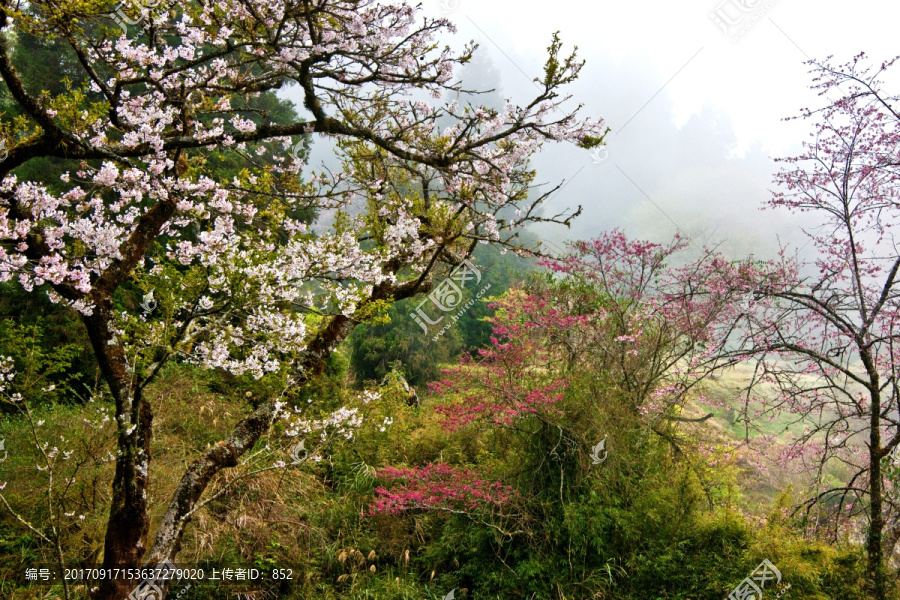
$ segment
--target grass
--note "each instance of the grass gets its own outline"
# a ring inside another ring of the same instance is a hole
[[[213,562],[244,566],[292,568],[296,579],[286,585],[241,588],[242,593],[255,593],[257,598],[373,599],[378,598],[442,598],[449,590],[440,588],[442,572],[432,581],[415,555],[409,560],[410,538],[421,534],[417,529],[405,531],[400,520],[363,519],[373,481],[365,465],[420,463],[458,452],[465,454],[489,452],[489,448],[464,448],[472,440],[448,442],[438,415],[430,410],[406,406],[399,394],[369,405],[375,426],[354,440],[351,452],[335,452],[335,463],[275,470],[241,478],[241,472],[285,458],[278,449],[286,443],[275,436],[261,440],[253,452],[259,453],[253,464],[225,472],[212,483],[204,498],[226,490],[194,515],[178,557],[179,564]],[[112,412],[112,405],[97,401],[86,409],[79,406],[44,406],[35,412],[42,438],[61,448],[74,449],[70,460],[57,462],[54,503],[48,509],[48,473],[34,468],[41,465],[23,418],[10,416],[0,423],[0,439],[4,439],[8,458],[0,464],[0,482],[8,486],[0,492],[20,515],[31,523],[45,523],[55,506],[67,560],[98,563],[102,550],[113,470],[109,456],[115,453],[112,421],[91,428],[84,416]],[[169,368],[147,393],[154,410],[150,502],[153,533],[185,468],[208,447],[224,437],[263,392],[240,381],[223,382],[200,370],[180,366]],[[750,437],[749,444],[720,465],[707,469],[713,476],[736,469],[741,494],[734,498],[735,504],[755,515],[767,515],[787,484],[800,485],[804,473],[761,469],[753,457],[755,451],[775,450],[783,441],[783,422],[775,420]],[[54,561],[52,547],[41,543],[5,510],[0,513],[0,596],[18,600],[59,596],[61,589],[14,587],[9,581],[27,565]],[[715,417],[701,423],[684,424],[684,432],[704,445],[735,446],[744,438],[727,420],[727,411],[695,403],[685,410],[685,417],[713,412]],[[704,394],[717,401],[729,400],[747,372],[735,369],[707,385]],[[223,598],[233,599],[239,588],[221,589],[197,584],[178,599]],[[382,434],[377,428],[388,413],[396,419],[392,429]],[[78,476],[70,486],[65,481],[74,471]],[[340,390],[346,401],[351,391]]]

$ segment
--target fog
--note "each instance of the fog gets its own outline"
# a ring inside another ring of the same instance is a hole
[[[563,181],[564,185],[546,205],[545,211],[552,214],[581,205],[584,211],[571,228],[543,225],[532,229],[552,247],[560,248],[566,240],[590,238],[617,226],[633,237],[666,242],[677,230],[693,239],[694,247],[714,245],[734,259],[751,253],[762,258],[773,256],[780,244],[787,244],[808,258],[811,247],[800,228],[816,223],[781,210],[766,209],[777,167],[772,158],[798,153],[812,123],[782,121],[804,107],[821,105],[824,101],[809,90],[808,58],[823,59],[831,53],[844,62],[863,49],[877,62],[897,53],[890,25],[900,14],[900,7],[867,1],[854,6],[853,11],[838,2],[744,1],[668,3],[662,1],[627,3],[556,1],[550,10],[533,11],[531,5],[503,1],[477,3],[470,0],[433,0],[422,5],[426,14],[451,18],[460,30],[447,41],[459,49],[469,39],[479,44],[476,60],[458,73],[466,87],[496,90],[477,99],[484,105],[500,107],[506,97],[518,104],[527,103],[537,91],[531,79],[540,74],[551,34],[558,29],[568,51],[576,44],[586,65],[570,91],[585,115],[602,116],[611,128],[606,149],[597,155],[571,145],[549,144],[533,163],[545,190]],[[336,167],[331,145],[316,139],[309,164]],[[734,28],[715,23],[718,17],[731,18],[737,5],[754,6]]]

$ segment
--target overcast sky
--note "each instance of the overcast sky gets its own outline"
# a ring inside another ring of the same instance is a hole
[[[552,32],[559,30],[567,49],[576,44],[586,65],[571,91],[588,115],[605,117],[611,128],[605,161],[595,162],[589,151],[563,145],[548,146],[535,163],[541,182],[568,182],[550,203],[549,212],[582,204],[584,213],[572,228],[541,229],[541,235],[553,242],[593,236],[603,230],[619,226],[632,236],[665,241],[678,229],[700,242],[719,242],[730,255],[771,255],[779,240],[801,246],[807,242],[798,231],[799,221],[783,211],[759,210],[772,188],[773,158],[797,152],[811,125],[781,121],[803,107],[820,105],[822,100],[809,90],[808,58],[822,59],[831,53],[842,62],[863,51],[878,63],[900,53],[895,25],[900,21],[900,4],[869,1],[853,2],[798,0],[702,0],[621,2],[561,0],[549,2],[516,2],[505,0],[423,0],[424,12],[448,17],[457,24],[456,45],[474,39],[486,57],[467,74],[479,85],[499,86],[500,95],[522,105],[535,94],[531,79],[540,74]],[[313,163],[328,158],[327,146],[314,146]],[[724,30],[713,17],[736,23]]]

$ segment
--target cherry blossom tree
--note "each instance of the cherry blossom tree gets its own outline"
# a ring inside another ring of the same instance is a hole
[[[321,371],[326,358],[357,323],[379,305],[429,291],[435,276],[460,263],[479,241],[521,251],[515,232],[532,221],[568,222],[575,214],[543,215],[538,206],[553,190],[534,195],[528,160],[547,141],[570,141],[589,148],[600,143],[607,130],[601,120],[581,120],[561,90],[576,78],[582,65],[554,36],[536,97],[524,106],[508,104],[501,110],[436,100],[461,91],[453,70],[472,56],[471,44],[457,53],[439,44],[440,35],[454,29],[448,20],[423,17],[408,3],[380,4],[370,0],[230,0],[149,6],[37,2],[0,4],[0,75],[24,117],[4,126],[6,157],[0,165],[0,279],[39,289],[80,315],[116,409],[118,450],[102,565],[153,564],[176,557],[186,525],[208,485],[222,470],[235,466],[270,426],[277,412],[274,397],[243,418],[228,436],[198,457],[187,469],[152,537],[148,510],[154,409],[144,392],[165,364],[175,359],[255,377],[288,370],[297,386]],[[69,83],[65,95],[40,94],[24,85],[10,57],[15,31],[63,41],[83,71],[85,85]],[[294,142],[306,134],[334,138],[345,168],[340,172],[315,172],[301,183]],[[279,125],[249,101],[260,94],[292,86],[300,91],[307,118]],[[44,157],[64,161],[66,169],[59,181],[19,180],[17,169]],[[240,157],[245,168],[226,181],[204,166],[207,154],[224,148]],[[105,580],[95,597],[116,599],[131,590],[135,582]],[[330,212],[332,220],[315,229],[295,214],[312,209]],[[136,288],[146,294],[145,309],[123,310],[120,299]],[[123,11],[137,27],[121,26]]]
[[[844,517],[867,514],[868,596],[881,600],[886,597],[885,553],[890,555],[900,536],[900,507],[893,493],[887,493],[884,469],[893,449],[900,445],[900,357],[898,353],[900,296],[896,281],[900,263],[894,229],[898,221],[900,115],[894,110],[898,98],[883,91],[881,78],[895,63],[896,59],[871,68],[861,54],[843,65],[810,61],[815,89],[826,102],[823,108],[803,110],[798,118],[813,120],[813,130],[800,155],[779,159],[783,166],[774,179],[778,185],[770,203],[771,207],[815,214],[820,219],[816,228],[805,231],[817,254],[814,263],[804,263],[782,251],[778,260],[729,265],[719,286],[744,294],[744,302],[736,302],[722,334],[728,359],[753,357],[757,367],[746,389],[744,412],[761,416],[784,410],[797,416],[795,422],[804,427],[785,458],[802,461],[817,474],[819,486],[805,505],[807,511],[816,506]],[[851,474],[841,485],[823,485],[822,474],[829,464],[839,464]],[[762,385],[777,390],[774,398],[754,392]]]
[[[430,385],[434,391],[445,394],[464,382],[468,390],[480,389],[463,404],[443,406],[438,409],[449,417],[448,426],[462,425],[477,418],[501,424],[526,412],[535,414],[541,406],[551,407],[561,396],[553,390],[565,388],[567,373],[596,372],[626,405],[626,410],[638,418],[673,419],[689,393],[714,368],[716,357],[714,327],[728,308],[725,295],[706,293],[704,282],[715,282],[724,260],[712,250],[677,268],[673,263],[690,243],[679,235],[666,245],[628,238],[618,229],[586,241],[573,242],[567,255],[543,258],[538,262],[549,269],[548,279],[536,279],[492,303],[499,316],[490,319],[495,329],[491,347],[479,350],[481,370],[474,374],[465,367],[472,359],[463,355],[462,365],[449,371],[458,383],[446,380]],[[536,387],[529,377],[538,372],[556,372],[562,379],[551,379]]]
[[[560,354],[547,342],[551,332],[559,333],[566,328],[574,327],[583,323],[583,318],[567,317],[545,309],[546,303],[515,289],[488,306],[503,311],[502,317],[489,318],[493,325],[490,347],[478,349],[478,360],[465,353],[460,357],[460,365],[442,371],[445,377],[429,384],[430,390],[442,397],[461,396],[458,402],[442,403],[435,410],[444,417],[444,424],[451,432],[472,423],[487,424],[491,426],[508,426],[528,415],[544,415],[557,412],[554,407],[562,399],[567,383],[565,378],[559,376]]]
[[[713,369],[719,347],[713,332],[719,321],[729,310],[727,298],[712,286],[726,261],[714,250],[703,250],[698,257],[689,260],[682,257],[690,242],[679,234],[666,244],[628,239],[622,231],[615,229],[590,240],[574,242],[566,256],[541,259],[557,279],[544,291],[533,291],[561,315],[586,319],[585,326],[564,330],[565,336],[554,336],[555,342],[566,349],[572,367],[583,369],[589,363],[592,371],[604,373],[634,415],[673,419],[689,394]]]
[[[558,315],[534,297],[514,288],[489,305],[498,315],[489,319],[494,327],[490,347],[477,349],[477,359],[464,352],[457,366],[442,370],[442,380],[428,384],[439,403],[434,410],[441,418],[441,425],[450,431],[479,429],[492,433],[505,430],[521,440],[533,440],[535,423],[556,425],[564,422],[557,405],[563,398],[568,382],[559,373],[562,354],[547,343],[549,334],[579,325],[584,319]],[[527,529],[527,515],[518,509],[522,504],[522,495],[481,466],[475,468],[439,462],[406,468],[384,467],[375,472],[375,476],[386,484],[376,488],[369,514],[383,513],[396,515],[421,511],[460,515],[509,537],[524,533]],[[499,446],[508,448],[516,445],[507,440]]]

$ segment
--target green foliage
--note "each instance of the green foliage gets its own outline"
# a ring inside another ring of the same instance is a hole
[[[94,382],[96,367],[86,347],[86,341],[77,321],[66,311],[56,309],[44,298],[42,302],[26,292],[13,293],[0,296],[0,353],[0,357],[7,356],[12,358],[16,373],[16,390],[29,403],[60,402],[85,402],[90,395],[90,387]],[[10,404],[3,404],[1,409],[7,412],[15,410]],[[5,289],[9,284],[0,284]]]
[[[405,376],[411,384],[415,385],[435,379],[439,374],[440,365],[451,361],[461,348],[458,332],[452,329],[434,343],[408,315],[415,310],[416,299],[398,301],[390,307],[385,314],[390,321],[378,324],[365,323],[358,326],[347,340],[354,374],[358,383],[381,380],[390,370],[393,363],[402,362]]]
[[[563,406],[565,415],[580,415],[576,421],[564,419],[565,427],[520,422],[514,431],[483,433],[486,452],[463,455],[495,469],[504,467],[524,499],[515,507],[520,514],[514,525],[504,524],[505,530],[520,529],[512,537],[464,515],[443,516],[424,514],[375,519],[379,544],[407,542],[414,551],[413,563],[423,575],[435,570],[440,590],[467,589],[467,598],[581,598],[721,600],[766,557],[779,566],[792,591],[786,598],[862,598],[859,581],[864,569],[859,551],[837,549],[818,542],[806,542],[787,525],[757,529],[743,516],[725,509],[708,510],[702,489],[689,464],[675,459],[666,441],[644,438],[584,393],[590,387],[574,385]],[[601,465],[585,467],[585,448],[568,443],[599,428],[618,433],[609,437],[610,458]],[[459,455],[445,437],[444,459]],[[425,429],[434,426],[424,414],[419,421]],[[402,537],[393,541],[383,539],[388,534]],[[592,410],[579,412],[578,406],[589,406]]]
[[[479,245],[474,252],[473,262],[482,274],[482,280],[473,287],[474,280],[463,290],[464,295],[460,305],[466,305],[482,289],[489,285],[488,294],[477,300],[437,340],[433,339],[450,317],[438,324],[430,326],[426,333],[411,315],[422,301],[426,301],[426,311],[435,312],[435,307],[429,307],[425,296],[402,300],[390,305],[380,314],[356,327],[346,342],[353,374],[359,386],[366,381],[380,381],[389,373],[393,365],[399,362],[404,375],[411,385],[418,386],[439,378],[441,366],[455,361],[462,351],[472,352],[489,344],[492,327],[483,319],[490,314],[488,296],[499,296],[516,280],[533,268],[532,262],[510,253],[502,254],[493,246]]]

